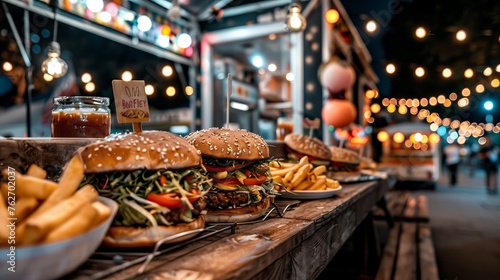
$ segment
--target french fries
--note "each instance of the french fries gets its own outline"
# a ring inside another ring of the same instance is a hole
[[[41,179],[45,179],[47,175],[47,171],[35,164],[31,164],[26,173],[26,175],[27,175],[39,178]]]
[[[41,205],[35,211],[32,215],[35,217],[42,214],[42,213],[61,201],[70,196],[75,192],[78,187],[84,176],[84,169],[82,160],[79,157],[75,156],[69,162],[63,171],[58,185],[59,185]]]
[[[36,165],[31,165],[26,174],[16,173],[14,181],[16,199],[13,205],[8,205],[5,196],[11,191],[6,182],[0,182],[0,220],[6,220],[11,217],[16,217],[16,225],[15,229],[16,245],[25,246],[57,241],[79,235],[99,225],[111,215],[111,209],[103,203],[97,200],[98,192],[90,185],[79,188],[83,175],[83,165],[80,158],[74,157],[65,167],[58,183],[46,179],[46,171]],[[7,246],[6,242],[12,233],[7,226],[0,228],[0,247]]]
[[[22,243],[26,245],[35,244],[44,238],[51,230],[55,229],[58,225],[62,224],[75,215],[77,211],[86,204],[94,201],[97,199],[98,193],[91,185],[86,185],[86,186],[78,190],[75,194],[52,207],[46,211],[39,215],[31,215],[29,219],[26,222],[26,228]]]
[[[340,187],[339,182],[326,176],[327,167],[323,165],[314,167],[308,160],[307,156],[305,156],[300,159],[298,163],[286,163],[273,161],[269,163],[270,171],[274,181],[278,184],[277,190],[281,190],[280,185],[290,191],[299,190],[319,190],[336,189]]]

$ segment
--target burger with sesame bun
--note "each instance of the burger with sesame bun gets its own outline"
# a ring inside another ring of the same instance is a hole
[[[320,140],[316,138],[299,134],[293,133],[285,136],[284,141],[286,146],[287,152],[287,157],[292,160],[299,161],[302,157],[307,156],[310,163],[317,166],[322,165],[329,166],[332,153],[328,146]]]
[[[204,209],[206,205],[204,196],[212,185],[203,167],[199,152],[180,136],[165,131],[145,131],[143,132],[109,137],[81,148],[77,152],[84,164],[85,177],[81,185],[91,184],[97,189],[100,195],[115,200],[119,205],[118,212],[103,241],[103,245],[125,247],[152,246],[160,240],[182,232],[203,228],[205,224]],[[182,241],[194,235],[186,235],[185,237],[172,240],[172,242]]]
[[[206,196],[207,210],[206,218],[208,222],[241,222],[254,220],[264,215],[270,206],[275,193],[269,170],[269,148],[263,138],[256,134],[242,129],[213,128],[192,132],[186,137],[190,144],[200,151],[203,159],[203,165],[212,180],[213,186]]]

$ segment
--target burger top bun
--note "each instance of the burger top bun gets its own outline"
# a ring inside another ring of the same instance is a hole
[[[359,154],[353,151],[343,148],[330,146],[329,149],[331,150],[332,154],[331,161],[347,163],[358,164],[360,163],[360,159]]]
[[[190,145],[183,137],[169,132],[161,131],[144,131],[138,133],[128,134],[121,136],[109,137],[101,141],[96,142],[81,148],[78,151],[82,159],[86,173],[96,173],[114,171],[130,171],[140,169],[154,170],[163,169],[181,169],[201,165],[201,157],[195,148]]]
[[[332,155],[330,149],[320,140],[316,138],[294,133],[285,136],[284,141],[287,146],[292,149],[302,154],[309,155],[320,159],[324,159],[329,161]]]
[[[216,127],[190,133],[186,138],[190,143],[204,155],[212,157],[219,158],[242,160],[261,160],[269,157],[269,149],[267,144],[261,136],[243,129],[214,128]]]

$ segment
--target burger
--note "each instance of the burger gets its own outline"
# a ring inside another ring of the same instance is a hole
[[[259,135],[242,129],[210,128],[194,132],[186,136],[190,144],[200,151],[203,159],[203,164],[213,184],[211,189],[206,195],[207,213],[206,218],[208,222],[241,222],[254,220],[264,215],[270,206],[275,193],[269,169],[270,158],[268,145]]]
[[[91,184],[97,189],[100,195],[115,200],[119,205],[118,212],[103,241],[103,245],[108,246],[133,247],[154,245],[160,240],[182,232],[203,228],[205,224],[204,212],[205,204],[204,195],[211,188],[211,183],[203,167],[200,154],[182,137],[168,132],[160,131],[146,131],[137,133],[113,136],[80,148],[77,152],[84,164],[85,176],[81,185]],[[182,239],[171,240],[175,242],[192,237],[187,235]]]
[[[331,171],[356,172],[358,171],[360,163],[360,159],[359,154],[354,151],[345,148],[335,147],[329,147],[332,153],[330,168]]]
[[[286,146],[287,156],[290,160],[299,161],[302,157],[307,156],[310,163],[316,166],[322,165],[329,166],[332,154],[329,148],[326,144],[320,140],[316,138],[299,134],[293,133],[285,136],[284,141]]]

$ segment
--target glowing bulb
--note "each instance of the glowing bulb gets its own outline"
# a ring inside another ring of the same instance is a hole
[[[85,90],[88,92],[93,92],[95,89],[95,84],[91,82],[87,83],[85,86]]]
[[[444,70],[443,68],[442,75],[445,78],[450,78],[452,74],[452,72],[450,68],[445,68]]]
[[[177,36],[177,44],[179,47],[184,49],[190,47],[192,43],[192,39],[190,35],[186,33],[182,33]]]
[[[104,7],[104,3],[103,0],[87,0],[86,3],[87,7],[90,11],[94,13],[98,13],[102,11]]]
[[[388,64],[387,64],[386,68],[386,72],[389,74],[393,74],[396,70],[396,68],[394,64],[390,63]]]
[[[145,86],[145,91],[146,95],[150,96],[150,95],[154,94],[155,90],[153,86],[149,84]]]
[[[9,62],[4,62],[2,67],[4,71],[8,72],[12,70],[13,69],[13,65]]]
[[[286,27],[289,30],[293,32],[299,32],[304,30],[307,24],[305,17],[301,14],[301,8],[300,4],[296,3],[292,3],[291,7],[288,14],[285,19]]]
[[[396,132],[393,136],[393,139],[395,143],[403,143],[405,139],[405,138],[404,134],[400,132]]]
[[[262,68],[264,64],[264,60],[262,56],[260,55],[254,55],[251,59],[251,63],[257,68]]]
[[[369,21],[368,21],[365,27],[368,32],[371,33],[375,32],[377,29],[377,23],[375,21],[371,20]]]
[[[492,75],[493,70],[492,69],[491,67],[488,67],[484,69],[483,74],[484,76],[488,76]]]
[[[484,85],[480,84],[478,84],[475,89],[477,93],[483,93],[485,89]]]
[[[295,77],[293,73],[289,72],[290,73],[287,73],[285,77],[286,79],[286,80],[290,81],[290,82],[294,80]]]
[[[425,75],[425,71],[422,67],[418,67],[417,69],[416,67],[415,74],[418,77],[423,77]]]
[[[41,66],[41,69],[43,73],[53,76],[54,78],[58,78],[63,76],[67,73],[68,67],[65,61],[60,58],[60,45],[56,42],[51,42],[51,43],[48,49],[48,59],[44,60]]]
[[[149,31],[152,27],[152,22],[150,18],[144,15],[140,15],[137,20],[137,27],[140,31],[145,32]]]
[[[424,38],[426,35],[427,34],[425,29],[423,27],[419,27],[417,28],[415,33],[418,38]]]
[[[339,19],[340,17],[339,12],[335,9],[331,9],[327,11],[325,15],[326,21],[331,24],[332,24],[336,23]]]
[[[276,64],[269,64],[268,66],[268,70],[271,72],[274,72],[278,69],[277,68]]]
[[[194,88],[190,86],[186,86],[185,89],[185,91],[186,95],[191,96],[194,92]]]
[[[131,81],[133,77],[131,72],[129,71],[124,71],[121,76],[122,80],[125,81]]]
[[[495,88],[500,86],[500,80],[498,79],[493,79],[491,82],[491,86]]]
[[[112,18],[112,16],[109,12],[105,11],[104,11],[97,13],[97,19],[98,23],[99,21],[106,24],[107,23],[111,22]]]
[[[380,112],[381,108],[381,106],[377,103],[373,103],[375,104],[372,104],[370,108],[372,113],[374,113],[375,114]]]
[[[456,39],[459,41],[464,41],[466,38],[466,32],[463,30],[459,30],[456,34]]]
[[[81,80],[84,83],[88,83],[92,80],[92,76],[88,73],[84,73],[83,75],[82,73]]]
[[[389,138],[389,134],[385,131],[381,131],[377,134],[377,138],[380,142],[384,142],[388,140]]]
[[[469,68],[465,70],[464,73],[464,77],[469,78],[473,77],[474,73],[475,72],[471,69]]]
[[[173,68],[171,66],[167,65],[162,68],[162,75],[164,75],[166,77],[170,77],[173,73]]]
[[[171,97],[175,96],[176,92],[175,88],[171,86],[169,86],[166,90],[166,92],[167,96]]]

